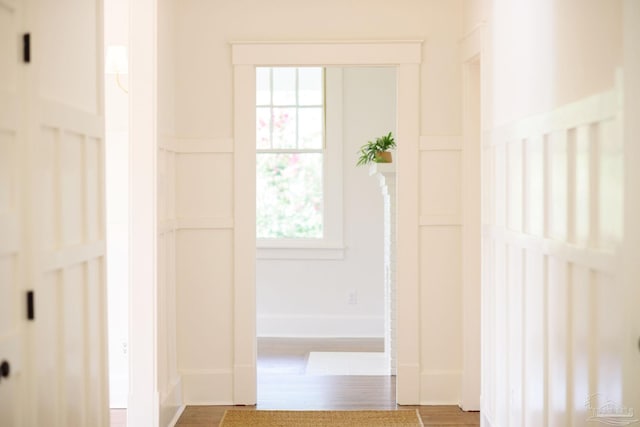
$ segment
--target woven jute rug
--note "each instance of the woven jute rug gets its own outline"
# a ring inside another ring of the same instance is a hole
[[[404,410],[386,411],[376,410],[354,411],[290,411],[272,410],[268,411],[258,410],[232,410],[226,410],[219,427],[251,427],[255,426],[266,427],[317,427],[321,426],[352,427],[424,427],[417,410]]]

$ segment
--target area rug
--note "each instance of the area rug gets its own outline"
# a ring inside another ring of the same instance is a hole
[[[226,410],[219,427],[252,427],[256,426],[265,427],[317,427],[322,426],[351,427],[424,427],[417,410],[396,410],[387,411],[377,410],[355,411],[280,411],[246,410],[232,410]]]
[[[310,352],[307,363],[306,373],[308,375],[389,375],[389,362],[384,352]]]

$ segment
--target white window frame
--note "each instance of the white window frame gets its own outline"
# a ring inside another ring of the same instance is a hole
[[[276,238],[256,239],[256,259],[343,259],[345,250],[343,235],[343,145],[342,141],[343,127],[343,80],[342,69],[334,67],[328,67],[324,69],[325,81],[325,142],[323,168],[323,237],[315,239],[297,239]]]

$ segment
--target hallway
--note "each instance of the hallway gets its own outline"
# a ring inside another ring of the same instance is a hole
[[[258,340],[258,403],[256,407],[246,407],[247,410],[360,410],[368,409],[388,410],[418,408],[425,426],[435,425],[462,426],[470,427],[479,425],[479,412],[463,412],[456,406],[399,406],[395,404],[395,376],[369,376],[309,375],[305,374],[308,356],[311,351],[336,352],[370,352],[383,351],[383,341],[379,339],[305,339],[263,338]],[[226,409],[239,408],[234,406],[188,406],[178,421],[177,426],[217,426]]]

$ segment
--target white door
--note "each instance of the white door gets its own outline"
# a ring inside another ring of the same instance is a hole
[[[19,1],[0,0],[0,426],[20,426],[24,424],[20,401],[23,397],[26,383],[23,373],[22,330],[25,323],[25,304],[23,284],[24,249],[21,228],[21,187],[24,182],[20,165],[23,158],[21,150],[24,146],[24,136],[21,130],[21,112],[23,73],[20,55],[20,45],[22,26],[21,10],[22,6]]]
[[[6,337],[9,330],[16,337],[10,342],[26,342],[24,375],[19,375],[19,362],[9,378],[12,388],[23,387],[24,393],[13,393],[2,380],[0,393],[11,393],[11,405],[22,417],[0,421],[0,425],[53,426],[107,426],[108,422],[105,274],[103,105],[102,96],[102,2],[94,0],[68,0],[61,2],[26,0],[24,4],[24,31],[30,33],[31,45],[30,63],[18,65],[24,74],[24,86],[18,97],[25,102],[26,109],[2,109],[0,137],[0,227],[4,227],[0,247],[0,291],[10,296],[0,295],[0,337]],[[34,321],[26,321],[23,300],[26,288],[35,291]],[[2,50],[16,48],[15,36],[10,34],[4,22],[0,22]],[[14,2],[0,1],[1,19],[6,20]],[[16,146],[25,147],[22,165],[4,155],[18,156]],[[12,197],[18,185],[22,185],[20,208]],[[0,59],[2,73],[13,68],[4,64],[6,55]],[[17,218],[24,223],[23,234],[18,234]],[[3,104],[12,98],[1,91]],[[7,299],[14,312],[4,310]],[[24,285],[18,284],[19,277],[24,277]],[[0,394],[3,406],[7,400]],[[7,291],[5,283],[13,283]]]

